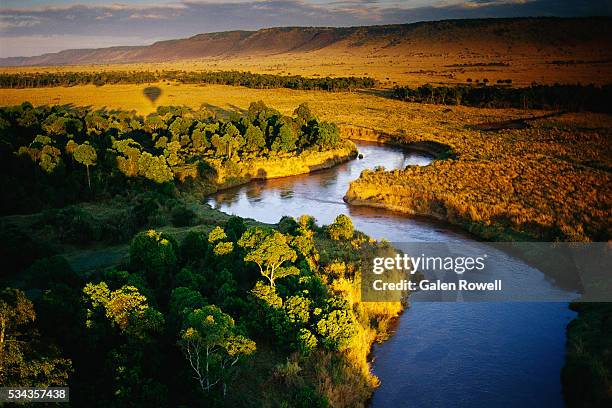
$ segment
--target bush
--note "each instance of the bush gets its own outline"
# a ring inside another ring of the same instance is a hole
[[[192,210],[184,206],[177,206],[172,210],[171,215],[173,225],[177,227],[183,227],[192,225],[197,217],[196,213]]]
[[[295,408],[326,408],[330,406],[328,401],[326,397],[317,392],[314,388],[309,386],[302,387],[297,393],[296,396]]]
[[[177,265],[177,256],[178,248],[174,239],[166,234],[152,230],[138,233],[134,238],[130,246],[130,266],[135,271],[143,273],[151,287],[155,289],[159,289],[167,285]]]

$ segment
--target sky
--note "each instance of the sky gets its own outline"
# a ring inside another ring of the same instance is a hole
[[[404,23],[434,20],[465,18],[540,16],[558,16],[563,17],[605,15],[612,15],[612,0],[345,0],[182,0],[168,1],[150,0],[116,1],[84,0],[0,0],[0,57],[29,56],[75,48],[95,48],[119,45],[143,45],[166,39],[184,38],[200,33],[234,30],[254,30],[267,27],[290,26],[347,26]]]

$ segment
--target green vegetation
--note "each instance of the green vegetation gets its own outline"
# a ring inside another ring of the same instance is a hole
[[[2,378],[4,384],[35,385],[70,385],[72,404],[80,406],[162,406],[171,405],[226,406],[335,406],[344,407],[363,406],[377,383],[369,371],[367,356],[372,342],[386,338],[388,323],[402,311],[401,303],[373,304],[360,302],[361,251],[389,251],[388,244],[374,242],[356,230],[350,239],[334,240],[307,215],[297,220],[286,217],[275,227],[249,224],[237,217],[230,217],[199,206],[190,206],[195,216],[192,227],[173,228],[163,221],[158,229],[143,229],[132,238],[122,260],[103,267],[77,271],[64,257],[39,255],[30,265],[14,269],[2,279],[9,286],[0,296],[0,320],[4,333]],[[106,208],[121,208],[121,197],[100,207],[75,206],[51,213],[3,218],[3,230],[19,227],[23,235],[41,227],[41,220],[46,219],[46,233],[34,238],[55,242],[57,252],[65,254],[74,237],[60,238],[64,213],[79,213],[84,220]],[[170,220],[173,208],[187,207],[188,203],[160,196],[157,201]],[[138,207],[158,193],[147,193],[131,200]],[[100,248],[101,242],[94,239],[89,243],[79,243],[76,248]]]
[[[492,108],[546,109],[574,111],[612,112],[612,85],[607,85],[602,87],[575,85],[534,85],[523,88],[515,88],[496,86],[486,86],[489,80],[485,79],[481,86],[433,86],[428,84],[415,88],[395,86],[392,92],[392,97],[404,101]]]
[[[294,117],[285,116],[260,102],[253,103],[242,116],[235,114],[228,118],[218,118],[204,107],[197,110],[181,107],[159,107],[156,113],[143,117],[127,112],[96,111],[58,106],[34,108],[31,104],[0,108],[0,181],[6,190],[0,213],[30,212],[49,207],[61,207],[84,199],[101,199],[132,191],[171,191],[175,186],[196,188],[204,192],[210,192],[222,187],[246,182],[254,178],[267,178],[291,175],[334,164],[352,157],[355,149],[350,142],[340,141],[338,129],[334,124],[317,121],[306,105],[299,106]],[[189,223],[189,213],[176,208],[174,216],[177,224]]]
[[[376,86],[376,80],[366,77],[308,78],[297,75],[289,76],[233,71],[206,71],[200,72],[190,71],[103,71],[101,72],[56,72],[0,74],[0,88],[30,88],[64,86],[72,86],[92,84],[98,86],[109,84],[145,84],[166,81],[188,84],[214,84],[240,86],[252,88],[285,88],[301,90],[350,91],[361,88],[370,88]]]
[[[603,407],[612,405],[612,303],[572,303],[571,308],[578,312],[578,317],[569,324],[567,330],[567,348],[566,363],[562,372],[562,379],[565,402],[571,407]]]
[[[33,107],[28,104],[0,109],[1,180],[7,192],[2,201],[1,231],[7,240],[0,253],[5,263],[0,278],[6,289],[0,293],[0,379],[3,384],[26,386],[69,385],[74,406],[223,406],[346,407],[363,406],[378,383],[366,363],[372,342],[386,338],[389,322],[403,310],[401,302],[373,305],[360,303],[361,251],[390,250],[387,244],[375,242],[353,228],[350,219],[343,215],[330,228],[317,226],[312,217],[284,218],[275,226],[258,224],[220,213],[201,203],[202,192],[258,177],[292,174],[339,162],[354,154],[354,144],[341,140],[336,125],[316,120],[306,105],[300,105],[291,118],[258,102],[241,116],[217,118],[205,109],[162,107],[146,118],[125,112],[92,111],[62,107]]]
[[[335,220],[328,228],[328,233],[331,238],[335,240],[339,240],[343,239],[345,240],[349,240],[353,237],[354,233],[354,227],[352,221],[347,215],[341,214]]]

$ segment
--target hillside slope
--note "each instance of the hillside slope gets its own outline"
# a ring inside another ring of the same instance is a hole
[[[201,34],[185,39],[162,41],[146,46],[115,47],[96,49],[69,50],[32,57],[16,57],[0,59],[0,66],[34,66],[159,62],[206,58],[260,56],[305,53],[315,51],[325,54],[349,53],[358,55],[387,56],[438,52],[468,57],[489,52],[512,52],[518,49],[523,53],[555,54],[575,57],[581,55],[594,55],[604,58],[610,54],[609,45],[612,41],[612,18],[541,18],[454,20],[397,25],[340,28],[320,27],[294,27],[262,29],[257,31],[232,31],[217,33]]]

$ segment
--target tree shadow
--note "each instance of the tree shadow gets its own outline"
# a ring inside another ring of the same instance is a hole
[[[207,109],[212,112],[218,117],[226,119],[232,117],[230,116],[238,114],[242,116],[248,111],[231,104],[229,104],[230,109],[226,109],[219,106],[204,102],[200,106]]]
[[[466,125],[465,128],[469,130],[490,131],[496,131],[510,129],[523,129],[530,128],[531,126],[530,122],[537,120],[560,116],[566,113],[566,111],[559,111],[537,116],[532,116],[513,119],[495,122],[485,122],[473,125]]]
[[[354,91],[355,93],[364,95],[373,96],[389,99],[396,99],[392,97],[392,90],[390,89],[375,89],[370,88],[366,89],[359,89]]]

